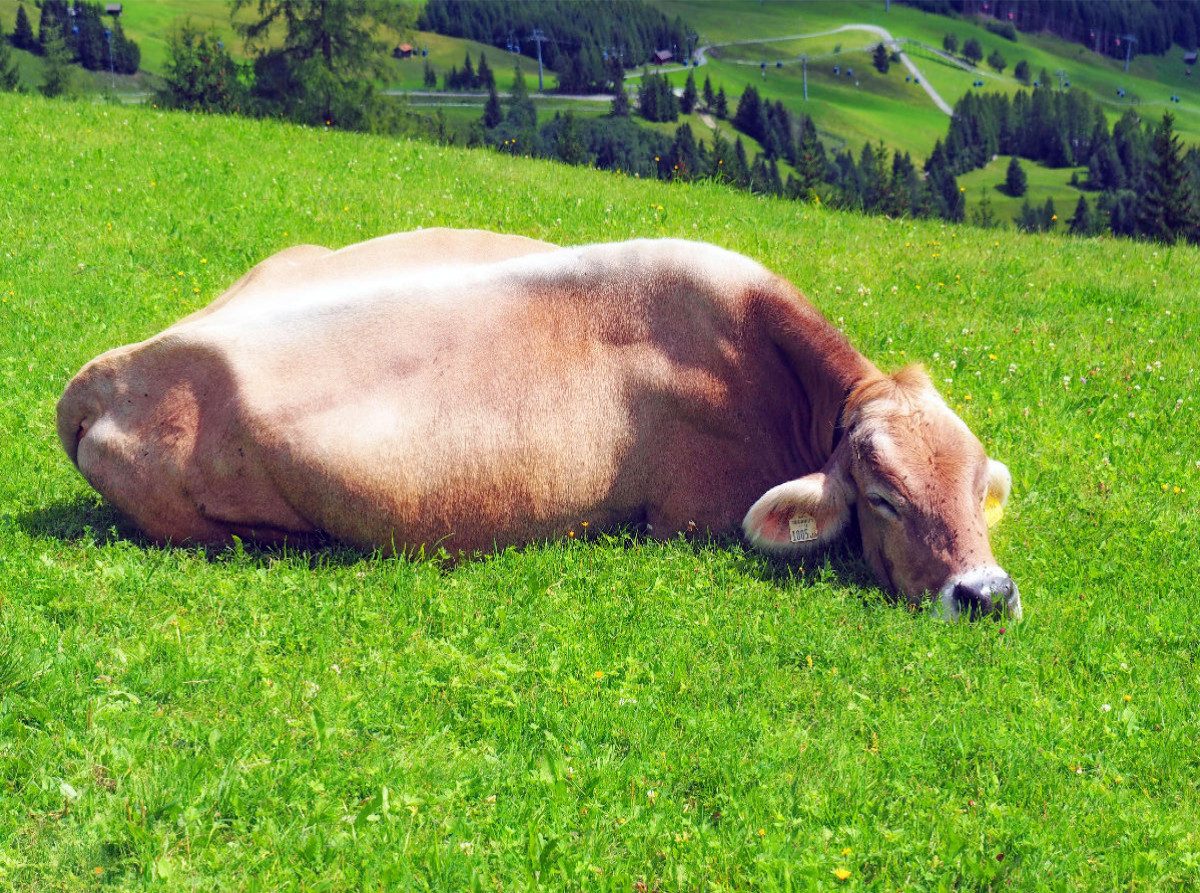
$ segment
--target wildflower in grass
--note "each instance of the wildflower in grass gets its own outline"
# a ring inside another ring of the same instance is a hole
[[[1104,712],[1108,712],[1112,709],[1110,704],[1106,703],[1101,705],[1101,710]]]
[[[850,878],[851,872],[844,867],[839,867],[834,869],[833,873],[836,879],[841,882],[844,882]]]
[[[603,678],[605,674],[602,670],[598,670],[593,673],[593,679],[599,680]]]

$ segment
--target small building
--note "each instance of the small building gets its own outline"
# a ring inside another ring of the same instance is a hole
[[[662,65],[668,63],[673,60],[673,53],[669,50],[658,50],[653,54],[652,59],[655,65]]]
[[[1195,65],[1198,59],[1198,55],[1197,51],[1192,51],[1185,54],[1183,60],[1186,65]]]
[[[105,9],[105,14],[116,18],[120,16],[123,10],[123,4],[119,3],[107,3]]]
[[[414,48],[411,44],[405,43],[397,46],[393,51],[393,56],[399,59],[403,59],[412,57],[414,53]]]

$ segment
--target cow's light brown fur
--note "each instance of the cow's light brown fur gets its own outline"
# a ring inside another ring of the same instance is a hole
[[[910,401],[918,417],[932,389],[920,371],[885,377],[785,281],[745,258],[708,245],[668,240],[563,248],[523,238],[473,231],[431,230],[388,236],[335,252],[313,246],[294,247],[259,264],[216,301],[145,342],[108,351],[83,368],[60,399],[58,426],[64,448],[89,481],[156,541],[221,543],[235,534],[270,541],[321,531],[355,544],[389,550],[425,546],[468,552],[562,535],[567,531],[645,523],[659,536],[694,527],[731,533],[761,495],[776,485],[825,469],[835,453],[839,422],[876,419],[877,409]],[[977,469],[982,449],[951,412],[952,423],[934,413],[928,418],[951,438],[946,447],[905,445],[901,464],[942,466],[959,454],[964,431],[973,452],[962,461]],[[902,577],[870,556],[888,551],[864,534],[864,547],[882,579],[902,590],[940,586],[943,568]],[[933,513],[946,548],[953,553],[958,520]]]

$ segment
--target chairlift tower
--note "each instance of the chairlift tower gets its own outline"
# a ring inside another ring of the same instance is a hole
[[[542,44],[547,38],[541,28],[534,28],[532,33],[528,39],[536,41],[538,49],[538,63],[539,93],[544,92],[543,75]]]
[[[1060,91],[1064,90],[1064,82],[1067,76],[1067,72],[1063,69],[1059,68],[1055,73],[1059,80],[1060,86]],[[1069,81],[1066,81],[1066,83],[1069,87]]]
[[[1124,71],[1128,72],[1132,49],[1133,44],[1137,42],[1136,36],[1131,33],[1127,33],[1118,38],[1118,46],[1121,40],[1125,40],[1126,52]]]

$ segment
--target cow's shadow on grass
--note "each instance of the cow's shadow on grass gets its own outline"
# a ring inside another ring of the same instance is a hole
[[[73,497],[56,501],[9,517],[31,538],[50,538],[72,543],[89,543],[95,545],[110,545],[119,540],[137,540],[138,536],[135,530],[124,522],[116,509],[92,495],[80,494]]]
[[[124,542],[144,551],[183,549],[217,564],[231,561],[268,565],[286,557],[290,562],[314,568],[350,566],[373,560],[397,560],[434,566],[447,575],[497,559],[512,551],[538,550],[543,544],[479,553],[470,556],[452,555],[441,549],[423,550],[386,559],[378,550],[359,549],[324,536],[309,537],[294,543],[267,546],[248,542],[222,546],[164,545],[151,541],[125,519],[114,507],[93,494],[80,493],[9,517],[32,539],[48,538],[71,544],[104,547]],[[718,550],[738,554],[739,570],[772,586],[809,588],[820,584],[849,585],[862,591],[864,600],[895,602],[894,598],[881,594],[865,561],[843,543],[799,562],[763,555],[733,536],[681,535],[672,541],[677,547],[691,550],[699,559]],[[644,545],[661,544],[640,529],[624,529],[601,535],[604,547],[634,555]],[[594,543],[590,537],[577,543],[581,547]]]

